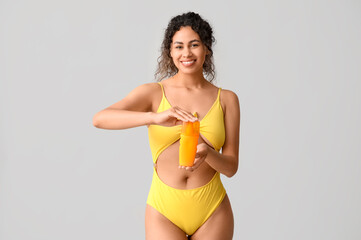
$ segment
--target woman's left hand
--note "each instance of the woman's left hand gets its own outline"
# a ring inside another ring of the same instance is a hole
[[[205,160],[208,154],[209,147],[206,143],[202,143],[197,145],[197,151],[195,157],[194,164],[192,167],[180,166],[179,167],[184,169],[187,170],[193,171],[199,167]]]

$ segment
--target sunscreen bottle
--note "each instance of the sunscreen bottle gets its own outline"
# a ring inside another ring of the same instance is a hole
[[[197,149],[198,140],[199,136],[200,123],[201,122],[198,121],[194,122],[183,122],[182,130],[181,134],[179,152],[179,165],[182,166],[186,166],[190,167],[193,166]]]

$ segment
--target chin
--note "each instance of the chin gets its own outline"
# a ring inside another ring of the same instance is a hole
[[[197,73],[201,72],[203,73],[203,69],[193,68],[178,68],[178,72],[185,74],[199,74]]]

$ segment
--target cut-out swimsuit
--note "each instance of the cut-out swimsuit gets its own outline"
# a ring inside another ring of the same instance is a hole
[[[160,179],[156,171],[156,167],[154,167],[152,182],[147,201],[147,203],[163,215],[181,229],[188,235],[192,235],[212,214],[224,199],[226,192],[220,178],[220,173],[216,172],[212,179],[206,184],[200,187],[192,189],[177,189],[169,186]],[[217,98],[205,116],[200,121],[200,134],[210,142],[214,149],[219,152],[223,145],[225,140],[225,131],[223,111],[219,99],[221,88],[219,88]],[[159,155],[168,147],[180,139],[182,125],[170,127],[165,127],[158,125],[150,125],[148,128],[149,141],[153,159],[153,163],[156,164]],[[162,100],[156,112],[162,112],[172,107],[166,98],[162,84],[160,84],[162,91]]]

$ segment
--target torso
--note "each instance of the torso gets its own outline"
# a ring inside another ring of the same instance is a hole
[[[159,156],[157,160],[156,169],[159,177],[163,182],[172,187],[179,189],[190,189],[202,186],[209,182],[215,174],[215,170],[209,166],[206,162],[203,162],[198,169],[194,170],[193,172],[178,168],[179,140],[178,140],[163,151]],[[199,118],[201,121],[208,112],[217,98],[218,92],[218,88],[212,84],[207,82],[207,85],[203,88],[195,90],[176,87],[168,79],[161,82],[164,88],[165,96],[172,107],[173,106],[177,106],[192,113],[197,112]],[[155,97],[152,106],[152,111],[157,112],[158,107],[162,99],[162,91],[159,86],[159,93],[155,94],[158,97]],[[205,143],[211,146],[211,144],[204,138],[201,135],[197,144]],[[221,104],[224,110],[224,107],[221,100]]]

